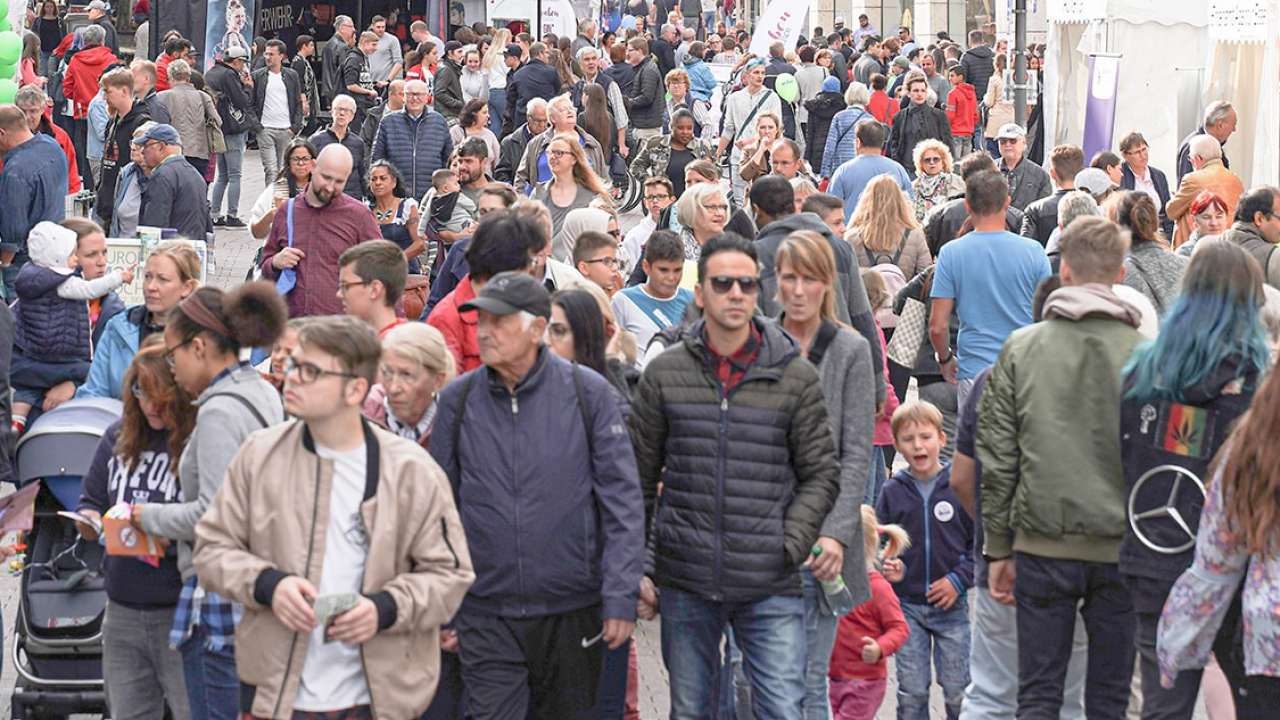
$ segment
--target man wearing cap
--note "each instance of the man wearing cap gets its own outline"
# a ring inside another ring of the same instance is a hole
[[[549,100],[559,94],[561,84],[558,72],[547,64],[548,54],[546,45],[540,42],[535,42],[529,45],[528,62],[508,74],[507,83],[507,106],[503,126],[503,136],[507,135],[525,123],[527,105],[535,98]],[[507,54],[508,59],[512,56],[512,48],[508,45]]]
[[[756,58],[747,62],[742,75],[744,86],[730,95],[726,102],[721,135],[716,157],[723,156],[726,149],[730,150],[730,174],[735,205],[742,206],[744,183],[741,179],[739,169],[743,147],[753,141],[757,135],[755,120],[762,114],[771,113],[781,118],[781,100],[775,92],[764,87],[765,65],[764,60]]]
[[[997,136],[1000,158],[998,169],[1007,180],[1011,200],[1010,206],[1022,212],[1033,202],[1052,194],[1052,181],[1047,172],[1035,163],[1025,159],[1026,141],[1026,130],[1014,123],[1007,123],[999,129]]]
[[[890,81],[887,92],[890,97],[894,97],[898,88],[905,80],[909,72],[912,68],[910,61],[905,57],[900,55],[893,58],[889,63]],[[904,92],[904,97],[900,104],[901,107],[905,107],[909,102],[909,98],[906,98]]]
[[[203,176],[183,157],[180,137],[172,125],[155,123],[142,135],[132,140],[133,145],[141,147],[143,166],[148,170],[148,178],[143,190],[139,219],[139,225],[176,229],[180,237],[195,240],[205,240],[213,230]]]
[[[355,47],[355,27],[351,17],[339,14],[334,20],[334,35],[325,43],[321,56],[321,83],[326,106],[338,95],[346,93],[342,79],[342,64],[349,48]]]
[[[90,23],[101,27],[105,34],[103,45],[111,50],[113,54],[119,55],[119,46],[117,36],[117,31],[109,16],[110,8],[106,0],[94,0],[87,6],[87,15]]]
[[[463,59],[462,44],[454,39],[445,43],[443,57],[437,69],[432,88],[434,99],[434,109],[451,122],[456,122],[464,105],[464,97],[461,85],[461,66]]]
[[[451,383],[440,394],[430,452],[450,478],[477,575],[455,619],[469,717],[477,720],[582,717],[594,707],[603,654],[626,644],[634,629],[644,549],[644,508],[630,438],[611,384],[593,371],[559,357],[542,342],[551,316],[550,296],[540,282],[521,270],[495,275],[461,310],[475,313],[482,366]],[[505,212],[481,224],[512,225],[527,221]]]
[[[214,90],[227,150],[217,155],[217,176],[212,187],[211,210],[214,215],[214,225],[236,228],[244,227],[243,221],[238,218],[243,158],[247,133],[260,127],[254,109],[253,94],[242,74],[249,54],[244,48],[233,46],[226,49],[223,55],[205,75],[206,85]],[[221,214],[224,193],[227,201],[225,215]]]
[[[635,78],[630,93],[625,97],[626,105],[635,138],[641,144],[649,138],[661,135],[665,105],[665,91],[663,79],[666,71],[661,71],[658,59],[651,55],[648,41],[641,36],[627,41],[626,62],[633,66]]]

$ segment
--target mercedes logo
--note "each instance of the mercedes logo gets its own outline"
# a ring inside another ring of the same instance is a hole
[[[1205,495],[1205,487],[1199,478],[1192,472],[1178,465],[1166,464],[1150,469],[1138,478],[1130,493],[1128,503],[1129,524],[1135,535],[1141,543],[1154,552],[1171,555],[1184,552],[1194,547],[1197,535],[1179,509],[1179,497],[1184,481],[1188,481],[1194,491],[1199,493],[1199,505],[1203,506]],[[1154,541],[1144,530],[1144,526],[1150,526],[1162,518],[1173,522],[1186,538],[1185,542],[1176,546],[1163,545]],[[1168,497],[1163,505],[1141,511],[1136,507],[1138,495],[1148,481],[1153,482],[1168,482],[1170,486]],[[1180,504],[1185,508],[1189,499]]]

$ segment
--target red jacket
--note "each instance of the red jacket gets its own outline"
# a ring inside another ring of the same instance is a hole
[[[978,111],[976,94],[974,86],[968,83],[962,83],[953,87],[947,99],[946,112],[951,128],[952,136],[973,136],[978,119]]]
[[[156,61],[157,82],[156,87],[157,92],[165,91],[171,88],[167,73],[169,64],[175,59],[166,53],[162,52]]]
[[[868,576],[873,598],[839,619],[836,638],[829,664],[829,678],[835,680],[870,680],[887,678],[887,659],[904,644],[909,635],[909,628],[904,618],[900,604],[889,582],[878,571],[870,570]],[[881,658],[876,664],[868,664],[862,660],[863,637],[874,638],[881,649]]]
[[[892,119],[900,108],[899,103],[891,98],[883,91],[872,92],[866,109],[880,122],[887,125],[892,124]]]
[[[79,174],[74,147],[69,135],[52,121],[50,112],[47,108],[38,130],[39,132],[52,136],[64,153],[68,162],[68,194],[74,194],[80,192],[82,188],[82,181]],[[0,157],[0,170],[3,170],[4,160]]]
[[[481,365],[477,334],[477,311],[461,312],[459,307],[477,296],[468,273],[453,290],[434,307],[427,320],[428,324],[437,328],[444,336],[447,346],[454,356],[459,374],[475,369]]]
[[[107,67],[120,62],[107,46],[97,46],[76,52],[67,67],[63,81],[64,96],[74,102],[74,119],[84,119],[87,115],[87,107],[99,90],[99,80]]]

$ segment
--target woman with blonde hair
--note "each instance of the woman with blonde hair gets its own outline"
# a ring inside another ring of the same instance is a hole
[[[875,411],[875,385],[870,346],[864,337],[836,319],[836,261],[830,245],[819,233],[801,230],[784,238],[777,251],[775,263],[782,327],[797,341],[803,354],[818,367],[840,469],[840,493],[833,508],[823,522],[813,555],[801,570],[802,590],[805,603],[807,654],[803,708],[805,716],[829,716],[827,679],[829,662],[836,633],[836,616],[822,610],[822,584],[843,576],[857,606],[870,597],[862,542],[861,518],[859,510],[871,472],[871,442]]]
[[[918,142],[913,151],[913,163],[916,169],[916,176],[912,183],[913,195],[912,201],[917,221],[923,223],[926,215],[934,206],[942,204],[952,197],[963,194],[965,187],[964,181],[953,169],[954,160],[950,150],[944,143],[933,139]]]
[[[509,69],[505,61],[505,52],[512,39],[511,31],[506,28],[499,28],[494,31],[493,40],[481,61],[481,69],[487,74],[489,91],[488,92],[489,128],[496,135],[501,135],[502,120],[506,107],[506,86]]]
[[[368,393],[362,410],[366,418],[400,436],[415,441],[425,449],[428,445],[435,417],[437,393],[455,376],[455,360],[438,328],[424,323],[413,322],[399,325],[391,329],[382,340],[382,358],[378,376],[379,380]]]
[[[607,202],[612,202],[604,183],[591,167],[577,137],[569,134],[555,135],[547,146],[547,162],[552,175],[548,181],[537,186],[532,197],[545,205],[551,214],[553,235],[559,232],[566,216],[572,210],[589,206],[594,199],[601,198]]]
[[[684,245],[686,260],[696,262],[700,256],[702,245],[712,237],[723,232],[729,217],[729,205],[727,195],[717,183],[699,183],[687,188],[676,204],[676,218],[682,227],[681,234]]]

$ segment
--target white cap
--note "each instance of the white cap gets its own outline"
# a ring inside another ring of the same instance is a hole
[[[105,12],[109,12],[109,4],[104,0],[93,0],[88,4],[87,9],[92,10],[97,10]]]
[[[1026,137],[1026,130],[1016,123],[1006,123],[1000,127],[997,135],[997,139],[1013,139]]]
[[[1090,167],[1084,169],[1075,176],[1074,181],[1075,187],[1085,191],[1096,197],[1105,193],[1114,187],[1110,178],[1105,171],[1099,168]]]
[[[31,261],[37,266],[51,270],[63,275],[71,275],[74,271],[68,264],[68,258],[75,252],[77,236],[75,232],[56,223],[48,221],[41,221],[28,234],[27,245]]]

